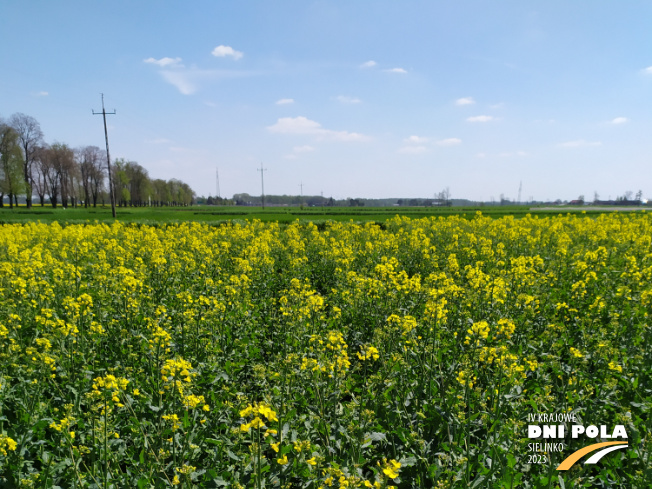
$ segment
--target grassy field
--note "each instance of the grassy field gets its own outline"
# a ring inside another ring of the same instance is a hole
[[[342,208],[341,222],[234,222],[216,227],[197,222],[159,226],[104,225],[10,224],[0,228],[0,487],[41,488],[333,488],[488,488],[652,488],[652,328],[652,216],[643,213],[576,216],[406,218],[361,223]],[[531,415],[566,414],[584,426],[607,426],[607,435],[535,439],[527,438]],[[556,468],[572,452],[610,436],[620,425],[628,448],[611,453],[596,465],[577,463],[568,471]],[[561,442],[563,449],[532,448],[532,443]],[[159,217],[175,215],[175,210],[163,210]]]
[[[193,206],[176,208],[163,207],[117,208],[117,217],[118,221],[151,224],[167,222],[201,222],[209,224],[223,223],[232,220],[257,219],[266,222],[277,222],[286,223],[298,220],[303,221],[324,222],[329,220],[340,221],[368,221],[383,222],[398,215],[415,218],[459,215],[471,219],[479,210],[484,215],[496,218],[506,216],[523,217],[528,214],[547,215],[584,213],[594,216],[604,213],[604,209],[599,210],[558,207],[539,210],[526,206],[492,206],[436,208],[432,207],[304,207],[268,207],[264,209],[257,207],[229,206]],[[110,206],[100,207],[95,209],[71,208],[66,209],[37,206],[28,211],[25,207],[0,209],[0,223],[15,223],[35,221],[68,223],[103,222],[113,222]]]

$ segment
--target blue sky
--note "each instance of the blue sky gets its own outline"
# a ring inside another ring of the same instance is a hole
[[[453,197],[482,200],[516,198],[522,181],[522,199],[573,199],[582,194],[591,200],[596,191],[603,199],[642,189],[644,197],[652,197],[652,46],[650,2],[566,1],[274,1],[63,1],[5,0],[0,7],[0,117],[21,111],[38,119],[48,143],[59,141],[73,146],[104,145],[102,119],[90,112],[101,108],[100,92],[104,92],[107,109],[118,113],[109,117],[110,153],[144,165],[152,178],[178,178],[189,183],[199,195],[215,195],[215,168],[219,168],[221,194],[229,197],[238,191],[260,195],[260,163],[265,166],[265,191],[269,194],[298,194],[302,182],[304,194],[346,197],[428,197],[448,186]]]

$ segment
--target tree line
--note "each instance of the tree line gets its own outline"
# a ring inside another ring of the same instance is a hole
[[[4,206],[5,195],[9,198],[9,207],[17,206],[19,196],[25,196],[26,208],[32,208],[35,195],[42,207],[48,202],[54,209],[59,205],[65,208],[69,206],[95,207],[99,204],[110,203],[106,152],[95,145],[72,148],[65,143],[55,142],[51,144],[46,143],[38,121],[32,117],[21,113],[15,113],[7,121],[0,117],[0,207]],[[114,161],[112,170],[113,192],[118,206],[176,206],[193,204],[196,195],[188,184],[176,179],[167,180],[150,178],[147,170],[136,162],[121,158]]]

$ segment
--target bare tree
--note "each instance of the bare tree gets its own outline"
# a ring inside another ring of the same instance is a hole
[[[78,167],[78,175],[80,178],[78,182],[78,195],[81,196],[83,192],[84,207],[89,207],[92,199],[92,205],[96,208],[98,195],[101,190],[104,176],[104,172],[102,162],[105,158],[104,153],[98,146],[85,146],[75,150],[75,155]]]
[[[92,154],[90,158],[91,165],[90,172],[90,190],[93,202],[93,207],[97,206],[98,197],[102,192],[104,184],[105,170],[102,162],[105,160],[105,152],[97,147],[93,145]]]
[[[49,196],[53,207],[56,208],[59,202],[59,196],[61,196],[61,204],[67,208],[69,178],[69,174],[74,164],[74,155],[73,150],[66,145],[61,143],[54,143],[44,152],[42,160],[44,164],[43,168]]]
[[[35,118],[21,113],[16,113],[11,116],[10,123],[18,135],[18,137],[23,154],[23,175],[27,207],[32,208],[32,164],[35,158],[39,145],[43,139],[43,135],[38,122]]]
[[[49,162],[50,164],[50,149],[49,145],[45,144],[37,149],[32,166],[32,177],[33,188],[37,193],[41,207],[43,207],[45,203],[45,196],[49,194],[48,175],[51,170]]]

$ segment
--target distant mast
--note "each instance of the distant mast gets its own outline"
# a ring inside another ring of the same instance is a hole
[[[219,172],[217,168],[216,169],[216,194],[218,198],[221,198],[220,192],[219,179]]]

